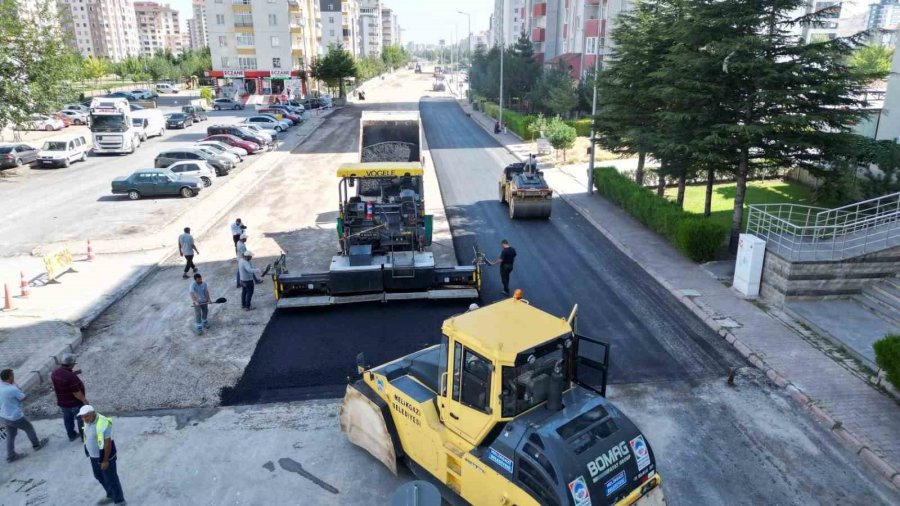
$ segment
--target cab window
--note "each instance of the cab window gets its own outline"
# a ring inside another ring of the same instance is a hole
[[[488,360],[465,348],[462,355],[462,364],[456,359],[454,376],[460,380],[459,390],[454,393],[459,395],[458,401],[467,406],[489,414],[491,378],[491,364]]]

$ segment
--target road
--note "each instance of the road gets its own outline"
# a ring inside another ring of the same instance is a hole
[[[889,504],[898,500],[895,493],[867,476],[858,461],[776,391],[724,342],[564,202],[555,200],[553,216],[549,221],[510,221],[497,199],[496,186],[501,167],[513,160],[490,136],[469,120],[452,100],[426,98],[419,105],[452,228],[458,260],[465,264],[475,241],[488,253],[497,254],[500,240],[506,237],[519,251],[513,282],[535,306],[563,316],[578,302],[580,332],[612,343],[610,398],[640,425],[654,446],[671,504],[798,504],[815,503]],[[440,320],[465,308],[465,304],[390,303],[386,305],[350,306],[313,311],[277,312],[267,326],[238,385],[223,396],[224,403],[268,402],[339,395],[347,377],[353,375],[355,353],[364,351],[370,364],[388,360],[438,340]],[[356,129],[348,128],[327,138],[313,140],[297,151],[304,153],[354,153]],[[424,95],[430,79],[419,76],[391,90],[398,109],[408,108],[410,98]],[[500,298],[498,273],[488,272],[484,289],[485,304]],[[736,387],[726,386],[725,379],[732,369],[738,369]],[[328,121],[346,120],[356,112],[346,111]]]
[[[53,169],[25,168],[0,173],[0,213],[4,218],[0,226],[0,233],[5,239],[0,245],[0,257],[26,254],[43,245],[67,241],[135,236],[155,231],[183,210],[194,204],[195,199],[160,198],[129,201],[123,196],[112,196],[109,191],[111,179],[129,175],[136,170],[153,167],[154,158],[162,150],[190,145],[204,137],[208,125],[215,123],[234,123],[251,114],[250,110],[240,111],[210,111],[208,120],[182,130],[168,130],[164,136],[148,139],[133,155],[90,155],[86,162],[73,163],[70,167]],[[161,103],[161,110],[165,113],[176,111],[189,98],[166,96]],[[203,199],[213,192],[203,191],[198,198]],[[89,134],[86,128],[82,127],[76,131]],[[76,132],[71,127],[59,133]]]

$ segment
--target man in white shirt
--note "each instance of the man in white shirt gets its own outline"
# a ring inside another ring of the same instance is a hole
[[[234,223],[231,224],[230,227],[231,232],[235,246],[237,246],[241,236],[246,228],[241,219],[237,218]]]

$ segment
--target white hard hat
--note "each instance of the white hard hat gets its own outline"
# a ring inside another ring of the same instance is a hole
[[[246,250],[243,254],[243,256],[248,257],[252,257],[253,255],[253,254],[250,250]]]
[[[81,417],[89,413],[91,413],[95,412],[94,408],[90,405],[83,405],[80,409],[76,416]]]
[[[479,309],[479,308],[478,304],[474,303],[471,303],[468,309],[469,311],[473,311]]]

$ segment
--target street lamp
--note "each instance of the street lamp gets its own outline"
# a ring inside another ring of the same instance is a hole
[[[595,117],[597,113],[597,82],[599,67],[599,37],[597,42],[594,46],[595,62],[594,60],[593,86],[592,119],[590,138],[591,142],[589,162],[587,172],[587,186],[588,194],[593,194],[593,176],[595,161],[596,137],[595,126]]]
[[[472,52],[471,49],[471,41],[472,37],[471,26],[471,14],[463,11],[458,11],[458,13],[467,16],[468,20],[468,27],[467,50],[467,55],[471,63]]]
[[[503,8],[500,11],[499,29],[500,33],[500,71],[499,94],[499,107],[498,122],[502,132],[503,124],[503,91],[504,65],[503,63],[505,50],[504,31],[504,25]]]

